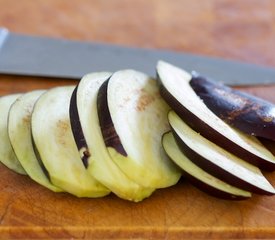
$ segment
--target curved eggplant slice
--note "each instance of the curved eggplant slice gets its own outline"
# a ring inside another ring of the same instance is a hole
[[[230,125],[237,128],[246,133],[254,136],[263,137],[268,139],[275,140],[275,105],[269,102],[254,96],[231,88],[220,83],[215,82],[205,77],[198,75],[193,75],[190,84],[196,93],[203,101],[209,109],[219,117]]]
[[[82,163],[72,134],[69,116],[69,109],[70,99],[74,88],[72,85],[67,87],[57,87],[49,90],[40,97],[35,104],[31,120],[32,134],[35,146],[44,165],[49,174],[50,179],[53,184],[78,197],[99,197],[107,195],[110,191],[104,186],[92,177],[86,170]]]
[[[192,161],[204,170],[216,177],[232,185],[248,191],[260,194],[272,195],[275,194],[275,190],[262,174],[260,170],[255,166],[247,162],[228,152],[205,138],[191,128],[172,110],[168,115],[169,122],[176,141],[183,153]]]
[[[114,73],[106,83],[102,85],[99,91],[97,100],[98,102],[98,112],[99,120],[105,143],[112,159],[126,175],[134,181],[145,187],[158,188],[164,188],[176,184],[180,178],[181,174],[178,168],[166,155],[161,145],[161,135],[169,129],[169,125],[167,119],[168,106],[160,96],[157,81],[140,72],[132,70],[124,70]]]
[[[27,173],[33,180],[47,188],[55,192],[63,191],[51,183],[46,175],[43,170],[36,156],[34,149],[31,132],[31,116],[33,109],[34,105],[37,100],[45,91],[43,90],[37,90],[21,95],[15,102],[11,107],[9,112],[8,123],[8,132],[11,144],[18,159],[23,167]]]
[[[174,161],[183,171],[183,175],[195,186],[199,189],[213,196],[220,198],[234,200],[242,200],[251,197],[251,193],[233,186],[211,175],[199,167],[186,157],[183,153],[179,148],[171,132],[170,132],[163,135],[162,142],[165,151],[172,161]]]
[[[112,160],[106,148],[99,123],[97,108],[97,96],[100,86],[110,77],[110,73],[100,72],[102,73],[93,73],[85,75],[81,80],[74,92],[71,98],[70,109],[70,118],[73,132],[83,163],[88,169],[89,173],[93,176],[100,182],[110,189],[114,193],[121,198],[137,202],[142,200],[145,198],[150,196],[155,189],[153,188],[145,188],[133,181],[124,174]]]
[[[160,91],[162,96],[170,106],[186,123],[203,136],[230,152],[262,169],[269,171],[275,170],[275,158],[260,142],[257,138],[246,134],[230,126],[221,119],[219,118],[208,108],[194,91],[190,85],[191,75],[183,70],[163,61],[159,61],[157,68],[157,73],[160,86]]]
[[[0,125],[0,142],[1,140],[0,147],[0,161],[6,166],[10,169],[18,173],[22,174],[26,174],[25,170],[24,169],[18,160],[11,145],[11,143],[8,134],[8,114],[11,106],[21,94],[11,94],[13,95],[2,96],[0,99],[0,108],[1,112]]]

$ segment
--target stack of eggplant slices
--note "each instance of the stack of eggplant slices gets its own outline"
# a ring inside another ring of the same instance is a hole
[[[20,174],[25,174],[41,185],[55,192],[67,192],[78,197],[102,197],[112,193],[123,199],[138,202],[150,196],[156,189],[174,186],[182,176],[199,189],[215,197],[234,200],[248,199],[254,194],[274,195],[275,190],[261,171],[275,171],[275,157],[264,145],[262,140],[271,142],[275,140],[275,106],[269,102],[225,86],[195,72],[189,73],[164,61],[159,61],[157,65],[157,78],[152,78],[143,73],[130,69],[118,71],[114,73],[104,72],[96,72],[85,75],[77,86],[64,86],[43,90],[36,90],[21,94],[6,95],[0,98],[1,117],[0,122],[0,161],[10,169]]]

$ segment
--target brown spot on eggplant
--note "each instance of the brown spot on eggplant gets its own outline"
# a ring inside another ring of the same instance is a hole
[[[101,86],[98,92],[97,101],[97,106],[99,122],[101,130],[106,147],[111,147],[124,156],[127,157],[127,154],[116,131],[113,123],[111,117],[108,105],[107,93],[108,89],[108,84],[109,80],[106,80]]]
[[[145,111],[146,107],[152,103],[153,101],[154,103],[155,97],[152,95],[146,94],[146,92],[141,94],[140,95],[140,96],[138,100],[137,106],[136,107],[137,111],[142,112],[140,111]]]
[[[23,119],[23,122],[26,124],[30,124],[31,120],[31,114],[26,115]]]
[[[192,77],[190,84],[193,89],[196,93],[204,102],[209,109],[219,117],[230,125],[239,129],[248,134],[275,140],[275,105],[269,102],[252,95],[236,90],[202,76],[197,75]]]
[[[69,121],[66,120],[68,119],[59,119],[57,122],[56,129],[57,127],[58,131],[56,131],[56,135],[58,142],[62,145],[66,146],[67,144],[67,137],[66,139],[68,132],[69,127],[70,129],[70,125]]]

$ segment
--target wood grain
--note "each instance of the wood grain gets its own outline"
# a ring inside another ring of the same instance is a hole
[[[0,0],[0,26],[4,26],[15,32],[46,36],[61,37],[72,39],[89,40],[122,44],[132,46],[168,49],[241,60],[253,63],[275,66],[275,27],[275,0],[206,0],[202,1],[176,0],[139,0],[135,1],[123,0],[82,0],[78,1],[66,0]],[[217,199],[200,192],[183,179],[176,186],[156,191],[151,197],[140,203],[133,203],[122,200],[113,195],[98,199],[80,199],[64,193],[53,193],[35,183],[27,177],[16,174],[0,165],[0,191],[0,239],[55,239],[59,238],[74,239],[92,238],[97,239],[145,239],[216,238],[225,239],[271,238],[275,237],[275,197],[267,197],[254,195],[252,199],[240,202],[234,202]],[[0,76],[0,95],[48,88],[60,85],[76,84],[76,81],[29,77]],[[265,98],[275,103],[275,86],[242,87],[243,90]],[[275,173],[265,174],[275,187]]]

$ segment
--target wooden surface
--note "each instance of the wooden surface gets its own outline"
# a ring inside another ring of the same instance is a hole
[[[133,46],[168,49],[241,60],[275,67],[275,0],[192,0],[139,0],[135,1],[125,0],[82,0],[78,1],[68,0],[0,0],[0,26],[4,26],[15,32],[46,36],[63,37],[71,39],[90,40],[122,44]],[[216,199],[199,191],[183,180],[173,187],[157,191],[148,199],[140,203],[133,203],[122,200],[113,195],[100,199],[81,199],[62,193],[53,193],[38,185],[25,176],[20,176],[1,166],[0,171],[0,238],[43,239],[72,238],[125,239],[146,239],[215,238],[275,238],[275,197],[267,197],[254,195],[252,199],[240,202],[233,202]],[[0,76],[0,95],[75,83],[69,80],[61,80],[20,77]],[[275,86],[244,87],[243,89],[275,102]],[[265,174],[275,187],[275,173]]]

